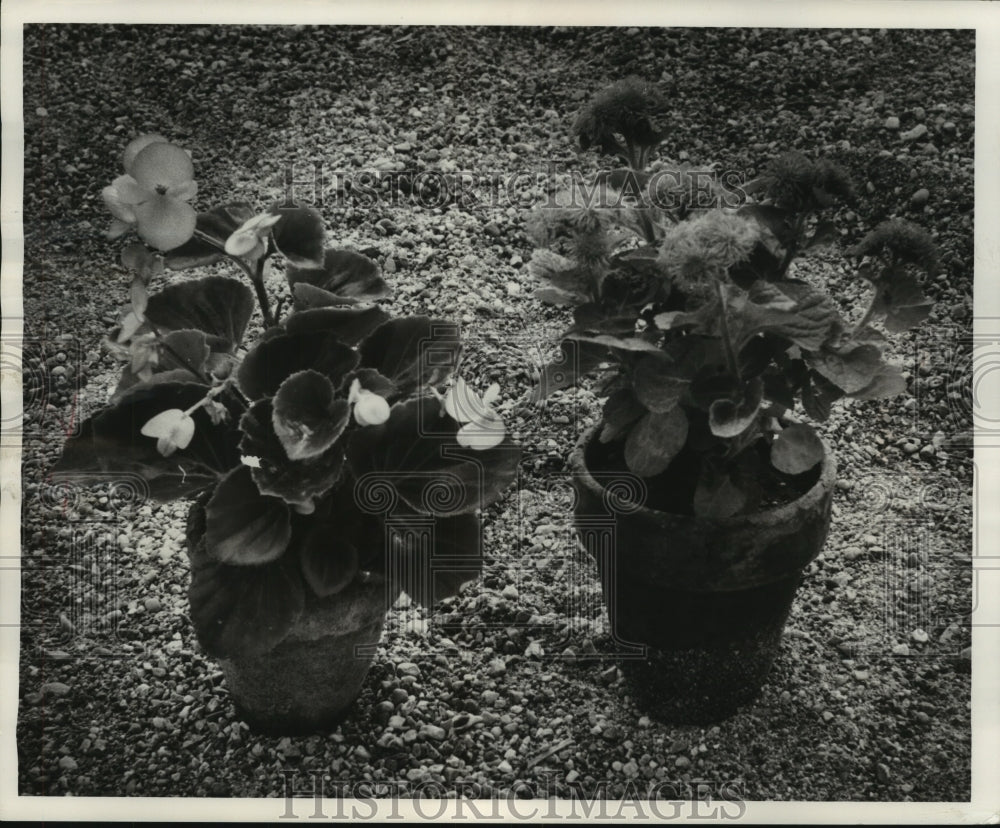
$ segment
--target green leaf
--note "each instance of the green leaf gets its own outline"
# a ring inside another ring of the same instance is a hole
[[[237,280],[219,276],[210,276],[173,284],[150,296],[145,316],[162,332],[195,329],[227,341],[232,349],[241,342],[255,305],[253,293],[248,287]]]
[[[840,319],[833,301],[822,292],[807,285],[788,280],[780,283],[761,281],[754,282],[746,296],[734,297],[729,304],[732,335],[738,351],[754,336],[761,333],[783,338],[809,351],[818,350],[828,339],[832,328]]]
[[[618,390],[609,397],[603,409],[602,428],[599,437],[600,443],[608,443],[618,438],[623,434],[641,417],[647,413],[647,408],[637,400],[633,391],[627,388]]]
[[[564,339],[559,345],[559,357],[541,368],[538,385],[531,391],[530,399],[537,404],[556,391],[575,385],[580,379],[608,361],[607,348],[591,343]]]
[[[816,372],[810,371],[802,388],[802,402],[805,412],[814,420],[823,421],[829,418],[832,408],[832,403],[844,396],[841,390]]]
[[[862,390],[872,382],[883,363],[880,351],[876,346],[870,344],[850,345],[837,349],[826,347],[812,354],[806,355],[806,359],[811,368],[847,394],[852,395]]]
[[[684,376],[686,367],[673,363],[665,353],[643,355],[635,365],[632,378],[635,395],[640,403],[652,412],[666,413],[676,407],[690,385],[690,376]]]
[[[241,440],[239,446],[243,456],[258,458],[259,466],[251,468],[250,473],[261,494],[278,497],[292,505],[306,505],[328,492],[341,477],[345,462],[343,441],[335,441],[321,454],[303,462],[290,459],[274,428],[273,401],[268,397],[254,403],[240,420]]]
[[[372,306],[365,308],[335,308],[329,307],[295,312],[285,320],[284,325],[287,333],[294,334],[322,331],[334,334],[338,340],[351,347],[356,346],[379,326],[389,320],[389,315],[379,307]]]
[[[885,329],[892,333],[898,333],[911,329],[925,320],[929,315],[934,303],[925,297],[918,280],[903,267],[899,265],[885,268],[876,283],[876,295],[873,301],[875,312],[885,315]]]
[[[191,582],[189,590],[190,615],[199,642],[209,656],[216,658],[250,658],[265,654],[282,641],[301,614],[304,606],[305,592],[296,556],[283,556],[276,561],[258,566],[236,566],[218,563],[206,551],[205,507],[199,502],[192,505],[188,521],[188,552],[191,562]]]
[[[781,472],[791,475],[801,474],[811,469],[823,460],[824,452],[823,443],[812,427],[806,424],[794,424],[782,430],[772,443],[770,453],[772,465]]]
[[[369,302],[388,297],[392,290],[382,277],[378,264],[367,256],[352,250],[329,248],[323,252],[321,267],[302,267],[291,264],[286,267],[286,277],[296,299],[296,308],[329,306],[335,304],[353,304],[361,302]]]
[[[852,393],[851,396],[860,400],[868,400],[892,397],[906,392],[906,382],[899,368],[883,362],[878,367],[868,385],[861,389]]]
[[[688,419],[682,407],[678,406],[665,413],[651,412],[642,417],[626,438],[624,453],[627,466],[634,473],[643,477],[649,477],[663,472],[684,445],[687,437],[688,429]]]
[[[393,405],[388,420],[382,424],[352,430],[347,441],[347,458],[360,491],[368,484],[390,487],[410,508],[423,514],[448,515],[467,513],[491,504],[515,480],[521,451],[506,437],[496,448],[481,450],[459,448],[456,437],[460,425],[450,417],[441,415],[441,405],[436,398],[428,396]]]
[[[610,350],[629,352],[639,352],[660,353],[660,348],[653,342],[638,336],[622,337],[605,334],[598,334],[594,335],[579,333],[569,333],[566,338],[581,342],[590,343],[603,346]]]
[[[146,482],[151,498],[160,501],[169,501],[195,494],[215,484],[224,473],[239,463],[238,438],[232,429],[214,423],[202,408],[191,413],[196,426],[194,436],[186,448],[164,458],[157,450],[157,440],[141,435],[141,428],[157,414],[170,409],[186,410],[202,399],[209,390],[208,386],[195,383],[165,382],[160,384],[136,386],[125,393],[119,401],[82,422],[78,434],[67,439],[61,456],[51,471],[54,480],[78,483],[106,482],[109,474],[135,475]],[[218,398],[227,405],[233,417],[238,416],[238,406],[229,396]]]
[[[298,207],[280,207],[276,211],[281,217],[272,230],[272,237],[277,248],[288,260],[293,267],[306,269],[318,269],[324,267],[325,260],[324,241],[325,231],[322,216],[314,208]]]
[[[313,331],[292,334],[276,329],[275,333],[261,340],[245,357],[237,373],[237,383],[245,395],[252,400],[274,395],[282,383],[290,376],[298,372],[311,369],[325,375],[336,388],[340,388],[346,375],[357,366],[359,357],[356,351],[339,341],[333,332],[327,331]]]
[[[359,553],[351,539],[343,537],[338,531],[335,522],[322,523],[306,536],[301,546],[300,552],[302,571],[306,583],[318,597],[323,598],[339,593],[356,578],[359,568]]]
[[[255,215],[254,209],[247,202],[234,202],[197,214],[196,229],[216,242],[215,245],[195,237],[165,254],[164,259],[165,265],[173,271],[213,264],[225,257],[223,248],[228,237],[240,226]]]
[[[720,399],[713,402],[709,410],[709,425],[713,434],[724,439],[734,438],[744,433],[756,421],[763,396],[763,382],[758,378],[742,384],[743,395],[737,402],[730,399]]]
[[[221,481],[206,505],[206,551],[216,562],[241,566],[254,566],[274,561],[283,554],[291,539],[290,513],[284,501],[276,497],[261,495],[251,476],[249,468],[241,465],[229,472]]]
[[[438,385],[451,375],[457,364],[462,347],[459,328],[453,323],[424,316],[413,316],[388,321],[379,327],[362,342],[360,348],[360,367],[372,368],[393,382],[399,394],[405,396],[421,388]]]
[[[427,542],[419,544],[418,550],[398,544],[391,554],[395,559],[392,570],[396,572],[410,572],[417,576],[408,579],[407,584],[400,584],[414,600],[428,608],[443,600],[457,595],[463,585],[477,578],[483,568],[483,547],[481,521],[475,514],[462,514],[446,517],[436,517],[428,528],[425,522],[419,522],[409,530],[405,518],[394,520],[390,529],[397,537],[406,536],[411,540],[424,533]]]
[[[291,375],[279,387],[273,401],[273,427],[290,460],[303,460],[315,457],[326,451],[340,436],[346,427],[350,413],[350,408],[346,400],[335,399],[335,389],[327,377],[313,370],[305,370]]]
[[[576,305],[586,301],[588,297],[581,293],[573,292],[553,287],[536,288],[532,293],[533,298],[546,304],[558,307],[567,307]]]
[[[693,508],[696,516],[711,519],[723,519],[736,514],[744,508],[747,502],[747,495],[734,481],[730,475],[719,469],[712,463],[704,463],[694,493]]]
[[[740,207],[737,214],[755,219],[763,228],[769,231],[785,249],[796,240],[795,215],[791,210],[768,205],[749,204]]]

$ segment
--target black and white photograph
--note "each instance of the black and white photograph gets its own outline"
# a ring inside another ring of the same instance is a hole
[[[375,820],[988,822],[999,814],[995,496],[992,457],[999,456],[1000,229],[1000,15],[979,3],[755,4],[715,15],[652,3],[609,9],[490,4],[488,13],[390,4],[367,15],[340,3],[221,7],[70,4],[53,12],[21,1],[3,9],[3,494],[0,521],[0,817]]]

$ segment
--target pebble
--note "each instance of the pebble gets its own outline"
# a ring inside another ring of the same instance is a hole
[[[402,688],[395,688],[390,695],[391,702],[396,706],[405,703],[409,698],[408,692]]]
[[[400,664],[396,668],[397,674],[401,676],[409,676],[418,677],[422,674],[419,666],[411,662],[405,662]]]
[[[892,649],[893,655],[900,656],[908,656],[910,652],[908,645],[904,644],[896,644]]]
[[[889,130],[898,130],[900,126],[900,122],[899,117],[891,116],[886,119],[885,124],[885,128]]]
[[[46,695],[63,696],[67,695],[71,691],[71,687],[61,682],[50,682],[42,685],[41,690],[42,694]]]
[[[891,773],[889,767],[883,763],[878,763],[876,767],[876,775],[879,782],[886,785],[891,779]]]
[[[509,762],[505,758],[499,762],[497,766],[497,770],[501,773],[506,774],[513,774],[513,768]]]
[[[491,660],[487,667],[487,674],[494,677],[505,674],[507,669],[505,661],[500,658]]]
[[[929,129],[923,124],[918,124],[912,129],[900,134],[900,139],[907,142],[915,141],[925,136]]]
[[[911,638],[916,642],[921,644],[926,643],[929,639],[928,634],[922,629],[915,629],[911,634]]]
[[[144,599],[144,603],[145,609],[149,612],[157,612],[163,607],[159,599],[154,597]]]
[[[78,763],[70,756],[62,756],[59,760],[59,767],[64,770],[73,771],[78,768]]]
[[[691,761],[688,757],[684,756],[678,756],[675,761],[675,767],[682,770],[690,767]]]
[[[424,724],[420,730],[420,734],[430,739],[437,741],[444,741],[447,735],[445,729],[439,726],[431,724]]]
[[[509,600],[516,600],[519,595],[517,588],[513,585],[508,585],[504,587],[501,593],[502,597]]]

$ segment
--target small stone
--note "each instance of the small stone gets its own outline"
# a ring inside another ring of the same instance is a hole
[[[59,760],[59,767],[64,770],[71,771],[77,770],[78,766],[77,762],[71,756],[62,756]]]
[[[869,678],[869,672],[866,670],[856,670],[853,674],[855,678],[860,681],[867,681]]]
[[[497,766],[497,770],[501,773],[505,774],[509,774],[513,773],[513,768],[509,762],[505,759],[499,762]]]
[[[611,666],[600,673],[599,680],[603,684],[612,684],[617,678],[618,670],[616,666]]]
[[[519,595],[517,588],[513,585],[508,585],[504,587],[501,593],[502,597],[509,600],[516,600]]]
[[[494,677],[506,673],[506,663],[502,658],[492,659],[487,668],[487,674]]]
[[[403,676],[409,676],[418,677],[422,674],[419,666],[411,662],[405,662],[400,664],[396,668],[397,674]]]
[[[437,741],[444,741],[447,735],[446,731],[442,728],[436,725],[426,724],[421,727],[420,734],[430,739]]]
[[[681,740],[675,740],[671,745],[669,749],[669,753],[680,753],[686,751],[688,748],[688,742]]]
[[[886,119],[885,124],[885,128],[889,130],[898,130],[900,126],[900,122],[899,117],[891,116]]]
[[[381,723],[387,722],[391,717],[395,709],[395,704],[391,701],[387,700],[383,700],[376,705],[374,713],[375,720]]]
[[[833,714],[829,711],[823,711],[822,716],[824,722],[830,722],[834,718]]]
[[[144,606],[148,612],[157,612],[163,607],[159,599],[154,597],[144,599]]]
[[[928,460],[933,459],[937,453],[935,448],[932,444],[927,444],[921,448],[919,453],[921,458]]]
[[[394,715],[389,718],[387,723],[387,727],[398,730],[403,730],[407,724],[404,716]]]
[[[500,236],[502,232],[499,226],[496,222],[491,221],[484,225],[483,229],[486,234],[492,237],[496,237]]]
[[[893,655],[900,656],[908,656],[910,651],[908,645],[904,644],[898,644],[893,647],[892,650]]]
[[[909,201],[911,207],[916,208],[922,207],[928,203],[931,194],[927,188],[921,188],[912,194]]]
[[[573,768],[567,773],[565,777],[565,781],[569,784],[571,784],[577,780],[580,776],[579,772]]]
[[[41,686],[41,694],[46,695],[65,696],[70,692],[71,688],[67,685],[61,682],[49,682]]]
[[[390,695],[390,699],[395,706],[405,703],[409,698],[408,692],[402,688],[395,688]]]
[[[499,697],[498,693],[492,690],[486,690],[481,694],[481,698],[484,704],[489,705],[493,705],[497,701]]]
[[[678,756],[675,761],[675,767],[682,770],[690,767],[691,763],[690,759],[685,756]]]
[[[929,129],[923,124],[918,124],[912,129],[900,134],[900,139],[907,142],[915,141],[925,136]]]
[[[917,643],[923,644],[927,642],[929,638],[928,634],[922,629],[915,629],[911,634],[911,638]]]
[[[362,761],[367,762],[371,760],[371,755],[367,749],[363,746],[358,745],[353,752],[353,756]]]
[[[886,785],[890,780],[891,774],[889,767],[883,763],[878,763],[876,767],[876,775],[879,782]]]
[[[651,719],[647,716],[641,716],[638,721],[638,727],[643,728],[649,728],[651,725]]]

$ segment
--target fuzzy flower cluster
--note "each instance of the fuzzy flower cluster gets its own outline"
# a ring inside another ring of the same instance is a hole
[[[827,159],[820,159],[814,162],[801,153],[793,151],[781,155],[774,159],[761,176],[760,181],[766,195],[774,205],[794,210],[800,210],[818,207],[827,207],[839,201],[851,201],[855,194],[853,185],[846,171],[839,165]]]
[[[862,241],[848,250],[848,254],[857,257],[886,254],[902,262],[917,264],[933,275],[939,265],[936,245],[926,230],[905,220],[895,219],[881,223],[866,235]]]
[[[597,94],[580,113],[572,128],[579,137],[584,147],[601,144],[606,133],[639,133],[635,137],[644,142],[656,140],[656,122],[667,111],[667,100],[655,85],[635,77],[629,77],[611,85]]]
[[[759,238],[759,228],[756,223],[736,214],[715,210],[674,226],[665,234],[657,261],[669,278],[683,290],[694,295],[704,295],[713,289],[714,284],[724,279],[730,267],[748,259]]]

